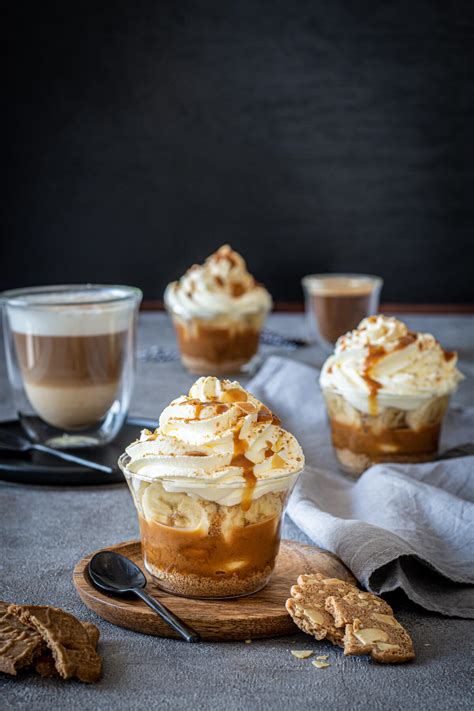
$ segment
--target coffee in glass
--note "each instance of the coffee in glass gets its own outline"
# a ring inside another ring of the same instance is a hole
[[[113,438],[122,425],[128,409],[131,392],[134,364],[134,335],[136,314],[141,298],[141,291],[132,287],[78,285],[15,290],[3,293],[8,370],[19,417],[30,438],[56,446],[88,446],[105,443]]]
[[[369,315],[377,312],[383,280],[377,276],[358,274],[341,274],[321,274],[309,275],[303,278],[302,282],[305,294],[306,312],[308,324],[309,338],[332,346],[340,336],[356,327],[362,319]]]

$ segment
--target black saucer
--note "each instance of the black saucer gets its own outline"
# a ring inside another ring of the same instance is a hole
[[[16,483],[27,484],[76,486],[81,485],[99,485],[124,482],[124,477],[117,465],[117,461],[127,445],[137,438],[141,429],[145,427],[156,429],[157,423],[150,420],[130,418],[125,424],[116,439],[108,445],[100,448],[83,448],[70,451],[113,468],[113,473],[109,474],[65,462],[43,453],[34,451],[22,453],[0,450],[0,480]],[[1,422],[1,427],[10,429],[14,432],[25,436],[18,421]]]

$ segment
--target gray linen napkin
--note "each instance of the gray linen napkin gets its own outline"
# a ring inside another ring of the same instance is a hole
[[[417,465],[381,464],[371,467],[355,482],[338,472],[336,460],[332,450],[324,403],[318,385],[318,371],[304,364],[274,356],[269,358],[255,378],[248,385],[248,389],[278,414],[286,428],[298,438],[305,452],[307,465],[295,488],[288,507],[289,516],[316,544],[338,555],[364,587],[376,593],[382,593],[402,588],[410,599],[425,608],[449,616],[474,617],[474,455]],[[453,447],[471,441],[473,432],[474,408],[451,409],[448,414],[441,448]]]

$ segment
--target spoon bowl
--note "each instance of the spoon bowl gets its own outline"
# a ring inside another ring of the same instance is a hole
[[[101,589],[107,592],[115,594],[122,594],[129,593],[136,588],[145,588],[146,584],[146,579],[144,574],[140,568],[131,560],[117,553],[110,551],[102,551],[95,554],[89,562],[89,574],[94,584]]]

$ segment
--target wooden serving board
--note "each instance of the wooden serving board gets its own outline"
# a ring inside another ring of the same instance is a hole
[[[269,584],[262,590],[250,596],[225,600],[212,600],[192,599],[170,595],[159,588],[145,571],[139,540],[121,543],[107,549],[118,552],[136,562],[147,575],[147,591],[198,631],[203,639],[213,641],[240,640],[280,636],[296,633],[297,629],[284,607],[288,595],[299,574],[319,572],[328,577],[335,577],[355,582],[349,571],[337,557],[318,548],[293,541],[283,540],[281,546],[275,571]],[[74,584],[79,595],[85,604],[98,615],[112,623],[141,633],[174,638],[179,636],[139,599],[112,597],[95,589],[89,579],[87,566],[94,552],[76,564],[73,575]]]

